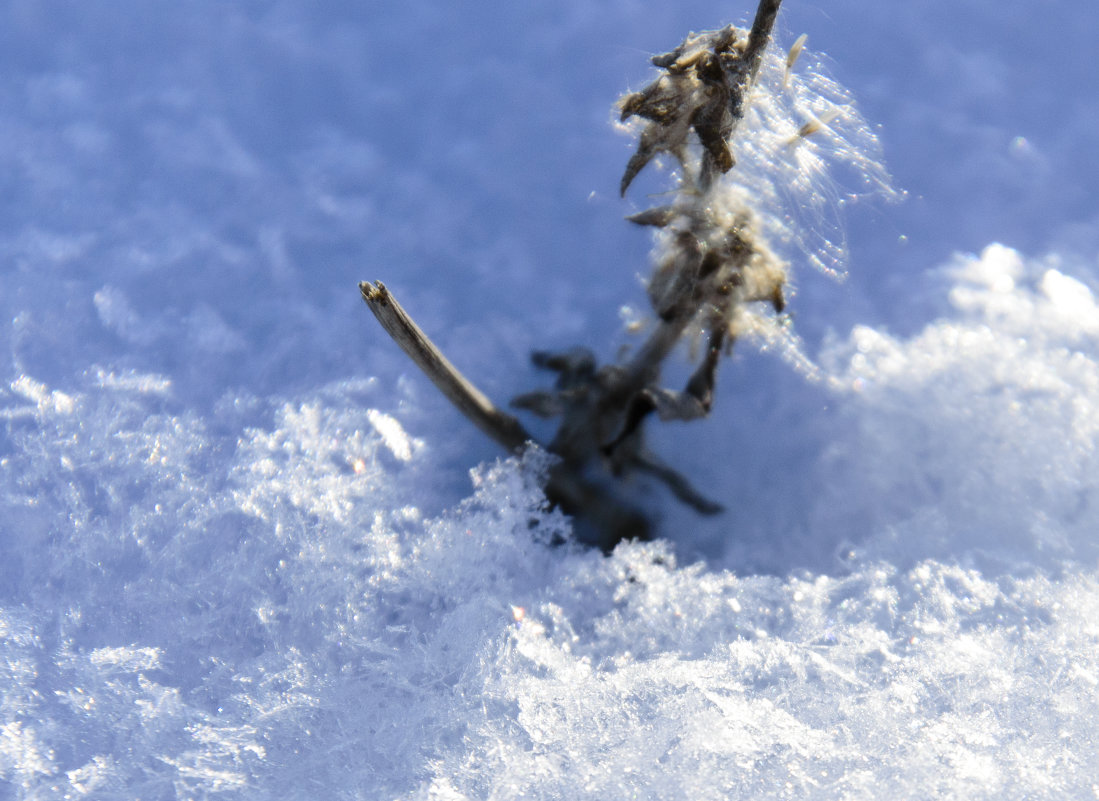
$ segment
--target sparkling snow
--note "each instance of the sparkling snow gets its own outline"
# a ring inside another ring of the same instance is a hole
[[[0,11],[0,301],[7,366],[0,375],[0,798],[555,799],[668,798],[1099,798],[1099,225],[1094,154],[1099,108],[1086,90],[1095,12],[1042,3],[932,2],[916,7],[789,3],[779,26],[785,45],[805,30],[880,129],[889,167],[910,200],[901,206],[848,205],[849,280],[842,285],[796,263],[795,326],[806,342],[792,360],[767,341],[724,364],[713,418],[656,435],[655,445],[730,511],[707,522],[668,505],[657,543],[621,545],[609,558],[565,544],[571,523],[546,507],[537,483],[547,457],[535,449],[506,461],[436,395],[377,328],[357,297],[357,280],[383,278],[458,364],[495,399],[531,388],[528,350],[587,341],[608,356],[622,340],[617,309],[640,301],[648,240],[620,220],[634,209],[613,195],[629,146],[608,124],[614,97],[646,80],[645,56],[728,20],[700,1],[649,9],[639,2],[352,7],[336,3],[75,4],[14,1]]]

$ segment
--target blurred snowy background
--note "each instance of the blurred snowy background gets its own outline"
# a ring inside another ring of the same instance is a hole
[[[1099,447],[1099,107],[1092,55],[1099,5],[1065,0],[932,0],[923,3],[787,2],[778,24],[781,47],[804,32],[875,124],[904,204],[846,203],[847,282],[795,266],[794,322],[824,377],[813,382],[774,354],[743,348],[723,367],[713,419],[660,432],[653,445],[730,511],[705,522],[669,505],[658,544],[622,547],[611,557],[542,544],[569,524],[541,507],[536,464],[493,463],[499,454],[441,400],[382,333],[358,298],[357,281],[382,278],[468,375],[499,401],[544,381],[527,364],[530,349],[586,343],[608,358],[624,340],[618,307],[642,302],[649,236],[621,220],[645,201],[615,194],[632,142],[611,128],[613,100],[651,77],[648,56],[674,47],[688,31],[749,20],[755,8],[699,2],[181,2],[8,0],[0,5],[0,349],[7,354],[0,393],[0,798],[1053,798],[1099,797]]]

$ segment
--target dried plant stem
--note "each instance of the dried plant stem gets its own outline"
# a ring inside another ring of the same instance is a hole
[[[362,282],[359,287],[364,301],[383,328],[451,403],[485,434],[509,451],[517,453],[535,440],[515,418],[500,410],[453,365],[408,314],[380,281],[373,284]],[[605,488],[585,479],[567,465],[559,464],[551,468],[545,489],[547,499],[569,514],[581,516],[595,528],[588,540],[608,551],[623,538],[649,538],[649,523],[643,514],[609,494]],[[672,480],[686,486],[683,480],[672,474]]]
[[[402,307],[380,281],[375,284],[363,281],[359,286],[364,301],[381,325],[391,337],[436,386],[450,402],[484,433],[509,451],[519,452],[532,437],[516,418],[502,411],[455,368]]]
[[[578,538],[608,551],[623,539],[651,537],[649,519],[616,488],[619,481],[639,472],[663,483],[677,498],[702,514],[716,514],[723,508],[694,489],[688,481],[644,448],[643,423],[654,414],[662,420],[691,421],[707,416],[712,406],[718,362],[735,340],[734,322],[744,306],[762,301],[782,313],[785,264],[772,253],[764,239],[753,206],[730,192],[722,179],[736,164],[732,147],[738,125],[745,116],[782,0],[760,0],[750,32],[728,25],[719,30],[691,33],[676,49],[650,59],[662,72],[647,86],[620,99],[618,106],[622,121],[635,117],[643,121],[636,152],[630,158],[619,186],[624,195],[636,175],[661,153],[674,157],[682,169],[674,202],[628,217],[635,224],[663,229],[653,274],[646,288],[658,323],[635,352],[617,364],[598,365],[594,354],[582,346],[559,353],[533,353],[534,365],[557,373],[554,388],[520,394],[511,404],[543,417],[559,417],[562,421],[547,449],[560,460],[548,471],[546,498],[579,520]],[[521,451],[533,438],[515,418],[501,411],[451,364],[381,284],[360,283],[362,297],[385,330],[449,400],[482,431],[512,453]],[[681,392],[661,386],[661,366],[685,336],[705,336],[705,352]]]
[[[780,8],[782,0],[762,0],[758,7],[749,36],[747,51],[745,57],[749,64],[749,81],[753,81],[758,73],[762,61],[763,53],[771,37],[772,30]]]
[[[690,313],[675,315],[671,320],[661,321],[625,366],[628,378],[624,381],[632,390],[636,391],[657,379],[660,367],[665,359],[680,342],[682,335],[694,316],[695,311],[692,307]]]

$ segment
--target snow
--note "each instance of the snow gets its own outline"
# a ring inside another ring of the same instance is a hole
[[[382,278],[470,378],[500,401],[534,386],[528,351],[587,342],[608,357],[622,341],[618,308],[640,302],[649,240],[620,219],[636,209],[614,196],[631,145],[609,125],[612,100],[646,81],[645,53],[670,49],[687,32],[728,22],[697,1],[657,10],[629,0],[607,4],[359,6],[200,2],[179,6],[10,3],[0,13],[0,257],[5,367],[0,378],[0,798],[1089,798],[1099,796],[1099,449],[1099,204],[1093,190],[1096,102],[1087,92],[1089,9],[1042,3],[933,2],[914,7],[786,4],[779,29],[786,47],[804,30],[872,121],[905,204],[846,203],[847,282],[795,263],[798,346],[763,339],[723,366],[713,417],[655,435],[653,445],[730,511],[710,521],[665,504],[658,542],[622,545],[609,558],[566,543],[571,522],[546,506],[538,485],[548,457],[536,449],[505,460],[443,402],[378,329],[357,296],[356,281]]]

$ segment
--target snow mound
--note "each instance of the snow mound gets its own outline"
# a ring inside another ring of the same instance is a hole
[[[881,331],[859,326],[829,355],[835,388],[844,394],[851,433],[832,442],[824,471],[826,496],[820,514],[863,534],[874,533],[891,541],[884,552],[893,560],[981,553],[1002,564],[1017,561],[1053,568],[1065,557],[1092,563],[1099,555],[1099,453],[1099,308],[1088,285],[1061,272],[1056,260],[1029,263],[1007,247],[991,245],[978,256],[960,256],[942,272],[952,283],[948,298],[955,311],[903,342]]]

